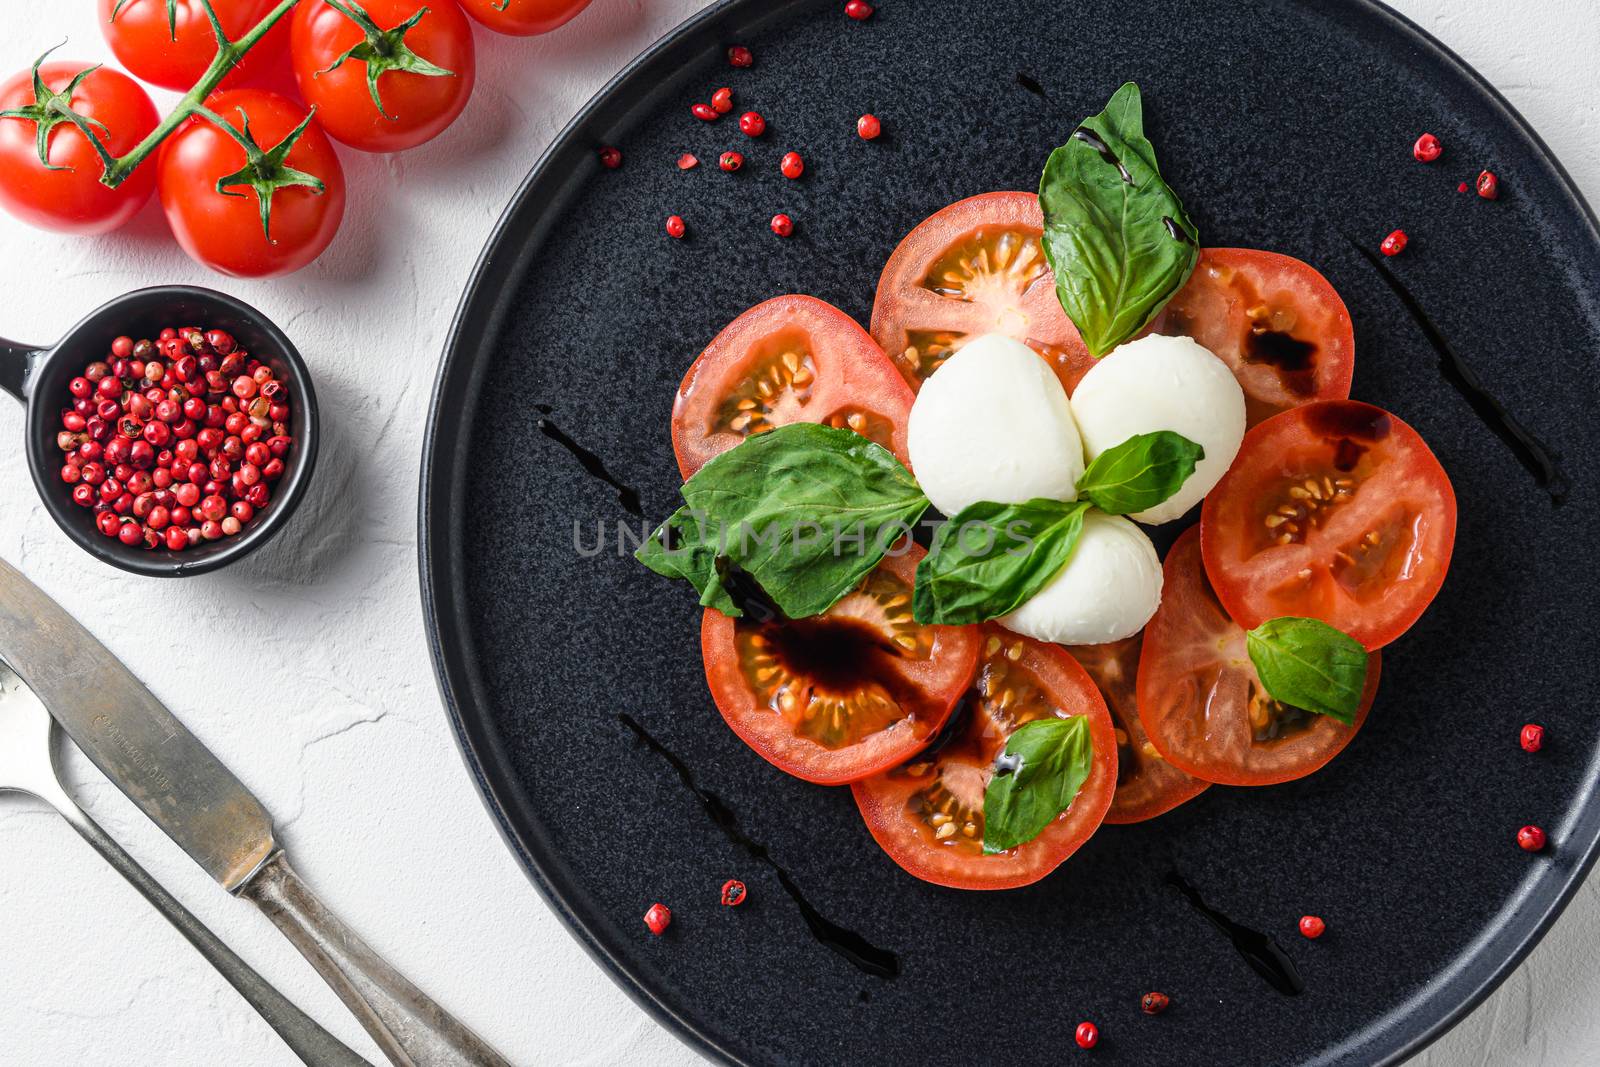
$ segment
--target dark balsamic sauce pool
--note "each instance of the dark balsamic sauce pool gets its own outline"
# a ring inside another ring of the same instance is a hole
[[[657,740],[632,716],[622,712],[616,717],[638,740],[672,766],[683,786],[699,800],[707,816],[732,844],[744,850],[750,857],[773,871],[780,885],[793,901],[811,933],[817,941],[840,955],[865,974],[892,980],[901,972],[898,955],[892,951],[875,946],[860,934],[829,920],[808,900],[787,870],[771,858],[766,846],[750,838],[742,831],[736,814],[715,794],[699,786],[687,764]]]
[[[1305,983],[1293,961],[1270,936],[1238,923],[1206,904],[1196,889],[1175,871],[1167,875],[1165,882],[1183,896],[1191,907],[1227,938],[1238,953],[1274,990],[1287,996],[1297,996],[1305,990]]]

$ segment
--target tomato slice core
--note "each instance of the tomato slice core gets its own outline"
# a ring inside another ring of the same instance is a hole
[[[726,327],[696,359],[681,384],[671,417],[674,449],[685,480],[712,458],[753,435],[798,421],[853,429],[894,452],[903,463],[909,462],[904,433],[913,395],[882,350],[854,320],[827,303],[808,296],[794,295],[773,298],[746,311]]]
[[[950,722],[930,747],[906,764],[852,785],[853,794],[872,836],[899,866],[922,880],[958,889],[1012,889],[1041,879],[1073,853],[1099,827],[1112,800],[1117,774],[1117,748],[1111,719],[1104,702],[1088,675],[1060,646],[1033,641],[987,623],[982,628],[983,653],[975,682]],[[984,797],[995,762],[1013,731],[1046,716],[1067,717],[1078,715],[1088,718],[1093,755],[1091,773],[1071,805],[1031,841],[997,854],[984,853]]]
[[[1301,777],[1322,767],[1348,744],[1365,721],[1382,674],[1380,654],[1370,657],[1365,691],[1353,725],[1278,703],[1265,693],[1245,647],[1245,631],[1230,618],[1208,583],[1201,556],[1199,528],[1191,528],[1173,545],[1164,564],[1163,604],[1146,628],[1137,682],[1138,714],[1149,739],[1172,766],[1196,778],[1227,785],[1270,785]]]
[[[1043,221],[1035,193],[997,192],[964,199],[931,215],[905,237],[889,259],[880,277],[870,332],[915,390],[968,338],[988,333],[1001,333],[1024,341],[1048,362],[1069,392],[1093,363],[1075,327],[1059,305],[1052,273],[1041,244]]]
[[[1180,806],[1206,790],[1211,783],[1193,777],[1169,763],[1148,737],[1138,713],[1136,685],[1141,655],[1142,634],[1118,642],[1088,646],[1070,646],[1066,649],[1082,665],[1102,694],[1112,718],[1118,750],[1118,771],[1116,791],[1104,821],[1113,824],[1128,824],[1148,820]]]
[[[760,755],[789,774],[823,784],[841,784],[870,775],[915,755],[943,725],[973,676],[980,642],[973,627],[922,626],[912,618],[911,594],[920,548],[909,544],[902,555],[888,558],[855,589],[818,618],[762,623],[707,609],[702,619],[702,649],[710,691],[727,724]]]
[[[1303,406],[1279,415],[1248,432],[1231,469],[1207,497],[1202,512],[1201,536],[1207,573],[1223,605],[1244,628],[1281,615],[1320,618],[1374,649],[1394,640],[1417,620],[1441,587],[1452,555],[1457,508],[1449,478],[1417,432],[1390,413],[1357,401],[1328,401]]]

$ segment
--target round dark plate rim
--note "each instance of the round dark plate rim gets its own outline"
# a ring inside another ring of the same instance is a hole
[[[469,277],[445,344],[426,420],[419,490],[418,562],[425,631],[437,684],[457,745],[486,810],[534,886],[591,957],[649,1015],[699,1052],[728,1063],[744,1062],[632,973],[617,953],[586,923],[569,899],[583,894],[565,875],[560,857],[548,846],[476,695],[481,688],[470,656],[461,604],[448,600],[461,577],[460,510],[448,503],[459,485],[460,443],[469,436],[470,416],[447,401],[453,393],[473,393],[475,348],[500,316],[503,293],[521,272],[507,267],[536,243],[514,225],[535,188],[573,180],[557,165],[576,150],[592,148],[585,132],[614,95],[645,88],[631,84],[661,64],[663,55],[702,37],[714,21],[759,10],[769,0],[720,0],[684,21],[641,52],[591,98],[553,140],[519,186],[495,226]],[[1398,1065],[1440,1037],[1492,993],[1526,957],[1568,905],[1600,855],[1600,812],[1592,781],[1560,839],[1558,859],[1459,957],[1458,964],[1412,997],[1413,1010],[1397,1025],[1372,1028],[1355,1038],[1364,1063]],[[1344,5],[1375,16],[1458,73],[1527,145],[1564,191],[1600,254],[1600,221],[1556,155],[1514,106],[1468,63],[1414,22],[1378,0],[1339,0]],[[1511,935],[1509,949],[1496,956],[1490,942]],[[1418,1008],[1441,1005],[1431,1016]]]

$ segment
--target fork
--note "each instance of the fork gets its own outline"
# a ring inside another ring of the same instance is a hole
[[[181,933],[261,1015],[298,1057],[312,1067],[368,1067],[372,1066],[298,1008],[219,939],[136,862],[69,796],[61,780],[57,758],[60,747],[67,743],[46,708],[10,667],[0,660],[0,791],[28,794],[50,805]]]

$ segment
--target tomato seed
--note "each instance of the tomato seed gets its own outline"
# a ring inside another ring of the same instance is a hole
[[[1520,732],[1520,744],[1523,749],[1530,753],[1538,752],[1542,747],[1544,732],[1544,728],[1538,724],[1530,723],[1523,726]]]
[[[869,113],[861,116],[857,122],[857,132],[859,137],[869,141],[878,138],[881,132],[881,123],[877,117]]]
[[[1479,175],[1476,181],[1477,194],[1482,198],[1490,200],[1498,199],[1499,191],[1498,178],[1492,171],[1484,170]]]
[[[1538,826],[1529,825],[1521,828],[1517,835],[1517,843],[1524,850],[1530,852],[1539,852],[1545,847],[1547,840],[1546,832]]]
[[[787,179],[797,179],[804,173],[804,162],[799,153],[790,151],[783,156],[780,165],[781,172]]]
[[[1305,915],[1299,921],[1299,932],[1308,939],[1317,939],[1326,931],[1326,924],[1322,918],[1312,915]]]
[[[1099,1033],[1097,1026],[1092,1022],[1086,1021],[1081,1023],[1076,1027],[1074,1037],[1078,1046],[1084,1049],[1091,1049],[1098,1043]]]
[[[707,122],[712,122],[719,118],[719,114],[711,105],[704,103],[694,103],[691,108],[691,112],[696,118]]]
[[[766,123],[763,117],[758,112],[750,111],[743,114],[739,121],[740,130],[748,136],[753,137],[759,137],[765,132]]]
[[[698,161],[697,157],[689,153],[685,153],[678,158],[677,164],[680,170],[686,170],[691,169],[698,165]]]
[[[617,148],[610,146],[604,146],[598,150],[598,157],[601,164],[608,169],[618,169],[622,164],[622,153]]]
[[[644,915],[643,920],[653,935],[659,936],[667,929],[671,922],[672,916],[670,909],[660,903],[653,903]]]
[[[736,172],[741,168],[744,162],[744,157],[739,152],[729,151],[722,154],[719,159],[719,167],[726,172]]]
[[[747,895],[747,888],[744,882],[735,879],[729,879],[721,888],[721,903],[725,906],[737,906],[743,903]]]
[[[719,114],[729,113],[733,108],[733,90],[727,86],[716,90],[711,99],[711,108]]]
[[[1384,238],[1380,246],[1380,250],[1383,255],[1392,257],[1403,251],[1408,244],[1408,235],[1402,230],[1396,229]]]
[[[1144,1013],[1152,1015],[1159,1014],[1167,1009],[1170,1003],[1170,999],[1166,994],[1159,992],[1151,992],[1144,995],[1141,999],[1141,1009]]]
[[[864,0],[850,0],[845,6],[845,13],[849,18],[859,21],[868,19],[874,14],[875,8]]]
[[[1430,163],[1438,159],[1442,153],[1442,146],[1437,137],[1430,133],[1423,133],[1416,141],[1413,148],[1413,155],[1419,162]]]
[[[668,217],[665,224],[665,228],[668,235],[675,239],[680,239],[685,236],[686,230],[686,224],[682,217],[677,215],[673,215]]]
[[[781,237],[789,237],[793,232],[794,224],[789,215],[780,213],[773,216],[770,225],[773,233]]]
[[[747,48],[743,46],[731,46],[726,53],[730,65],[736,68],[748,68],[754,65],[754,54]]]

